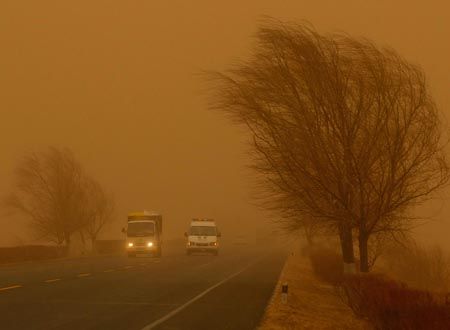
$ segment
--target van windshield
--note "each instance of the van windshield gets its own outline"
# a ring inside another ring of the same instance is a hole
[[[149,236],[153,236],[154,234],[154,223],[152,222],[130,222],[129,224],[128,222],[127,236],[130,237]]]
[[[189,234],[192,236],[216,236],[217,234],[216,227],[212,226],[192,226],[191,225]]]

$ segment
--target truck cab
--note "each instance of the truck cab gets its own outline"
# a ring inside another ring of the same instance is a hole
[[[128,214],[127,229],[125,231],[127,236],[126,241],[126,246],[128,257],[134,257],[138,254],[150,254],[153,256],[160,257],[162,252],[162,216],[156,212],[142,211],[144,212],[136,212]]]
[[[187,239],[186,246],[186,251],[187,255],[191,255],[193,253],[197,253],[202,252],[211,253],[218,256],[219,248],[219,243],[218,239],[221,235],[213,219],[193,219],[190,224],[188,231],[184,234]]]

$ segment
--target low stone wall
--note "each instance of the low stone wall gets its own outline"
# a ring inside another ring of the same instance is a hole
[[[66,249],[63,247],[54,246],[38,245],[24,245],[26,246],[8,247],[4,247],[0,248],[0,264],[36,260],[42,260],[53,259],[62,257],[66,255]]]

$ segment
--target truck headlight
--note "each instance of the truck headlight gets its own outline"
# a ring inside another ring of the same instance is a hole
[[[152,247],[153,245],[153,243],[152,242],[148,242],[147,245],[148,247]]]
[[[217,242],[210,242],[210,245],[213,246],[217,246]]]
[[[133,247],[134,244],[131,242],[129,242],[128,245],[128,247]]]

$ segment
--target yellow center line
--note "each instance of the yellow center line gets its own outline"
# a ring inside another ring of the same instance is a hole
[[[106,269],[108,270],[104,270],[103,272],[108,273],[108,272],[112,272],[115,270],[113,269]]]
[[[76,275],[79,277],[84,277],[89,276],[92,274],[90,273],[83,273]]]
[[[12,286],[0,288],[0,291],[4,291],[8,290],[22,287],[22,285],[14,285]]]
[[[62,279],[56,278],[58,279],[49,279],[44,281],[44,282],[49,283],[60,281]]]

